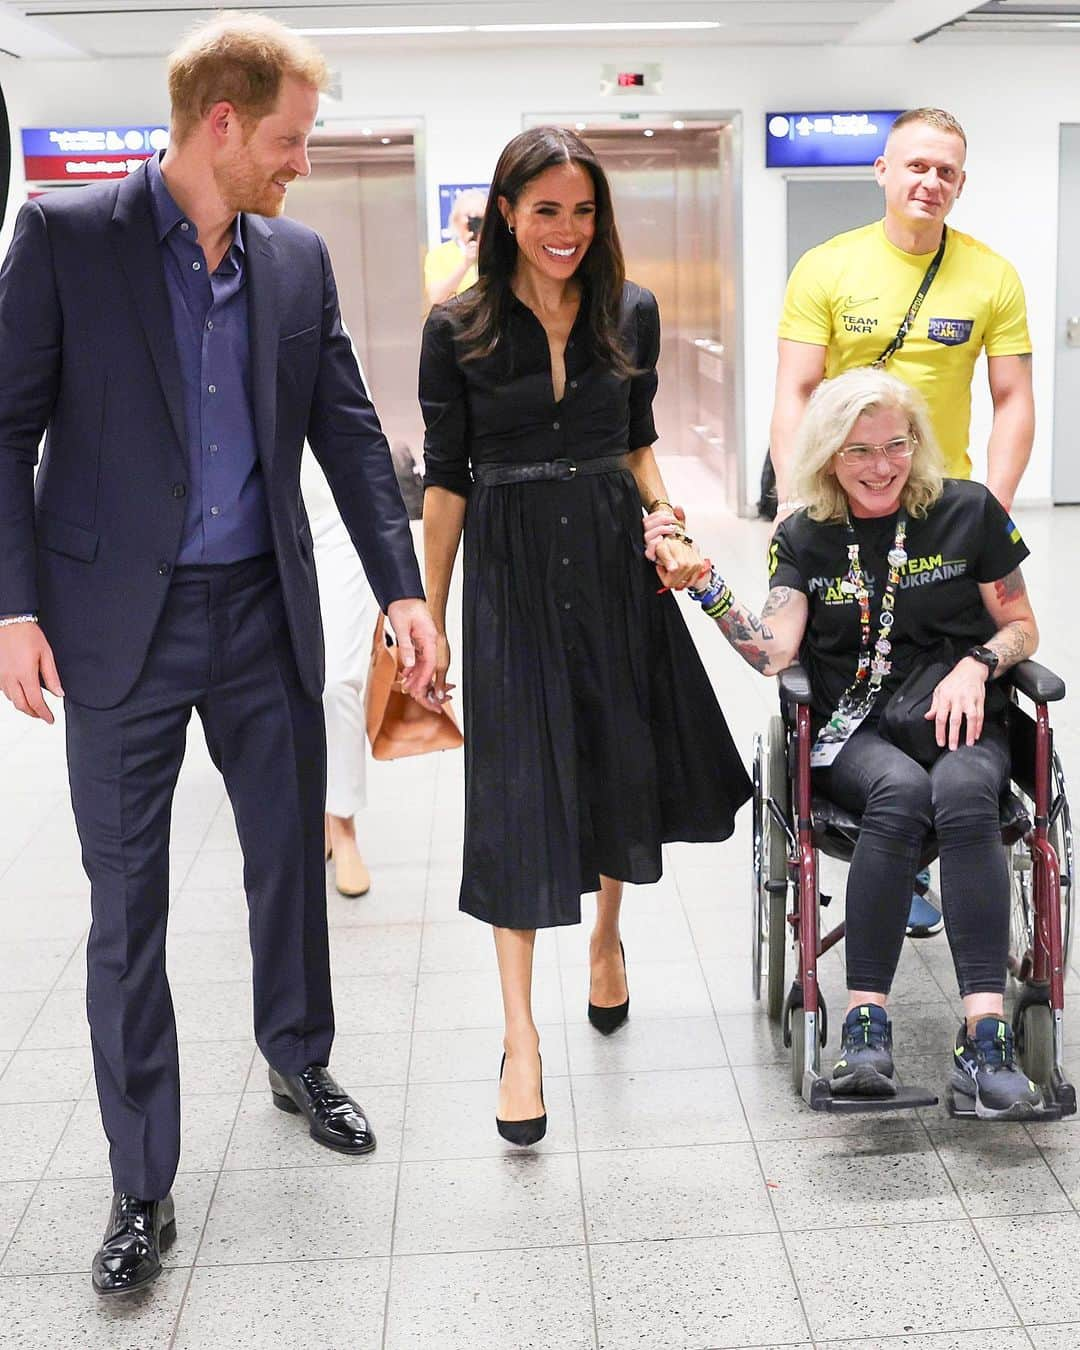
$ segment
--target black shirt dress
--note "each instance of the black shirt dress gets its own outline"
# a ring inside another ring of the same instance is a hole
[[[628,469],[561,480],[484,486],[471,480],[470,465],[590,459],[648,446],[657,438],[651,411],[659,346],[659,313],[652,293],[627,283],[620,322],[624,344],[642,373],[626,380],[594,360],[589,349],[586,299],[567,343],[565,397],[555,402],[547,337],[534,313],[516,300],[495,353],[464,363],[457,352],[458,301],[435,307],[424,326],[419,394],[426,423],[426,483],[467,497],[464,533],[463,663],[466,793],[461,910],[500,927],[532,929],[580,922],[580,894],[598,888],[600,874],[641,885],[660,878],[662,842],[723,840],[732,832],[735,812],[751,793],[749,782],[701,662],[672,595],[657,596],[657,572],[643,557],[642,504]]]

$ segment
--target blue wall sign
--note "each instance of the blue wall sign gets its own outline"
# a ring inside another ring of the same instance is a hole
[[[468,184],[439,184],[440,239],[445,242],[453,237],[453,232],[450,227],[450,218],[455,203],[459,195],[466,192],[478,192],[487,195],[491,185],[487,183],[472,183]]]
[[[902,110],[859,112],[766,112],[766,167],[791,168],[857,166],[871,165],[883,151],[888,132]]]
[[[152,154],[167,147],[169,139],[168,128],[163,126],[127,126],[114,127],[75,127],[25,128],[22,133],[25,175],[28,181],[87,181],[125,176]]]

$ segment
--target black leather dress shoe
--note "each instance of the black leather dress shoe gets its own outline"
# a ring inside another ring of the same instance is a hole
[[[311,1065],[296,1075],[285,1075],[269,1068],[269,1081],[274,1103],[278,1108],[290,1113],[304,1115],[309,1122],[311,1138],[329,1148],[346,1154],[364,1154],[375,1150],[376,1138],[361,1106],[341,1089],[324,1066]]]
[[[130,1293],[147,1286],[162,1273],[160,1253],[171,1245],[176,1235],[174,1204],[171,1195],[159,1201],[146,1201],[126,1193],[115,1193],[102,1246],[95,1255],[92,1265],[92,1283],[99,1295],[114,1295]]]

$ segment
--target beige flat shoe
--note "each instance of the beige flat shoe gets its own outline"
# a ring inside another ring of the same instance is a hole
[[[365,894],[370,890],[371,884],[370,874],[359,853],[353,849],[346,854],[338,853],[334,858],[335,885],[341,895],[355,899]]]

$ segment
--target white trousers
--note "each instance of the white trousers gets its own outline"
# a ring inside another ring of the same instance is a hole
[[[326,680],[323,698],[327,741],[327,777],[326,812],[348,819],[366,804],[366,732],[363,697],[378,607],[356,552],[313,456],[306,450],[302,486],[311,525],[325,642]]]

